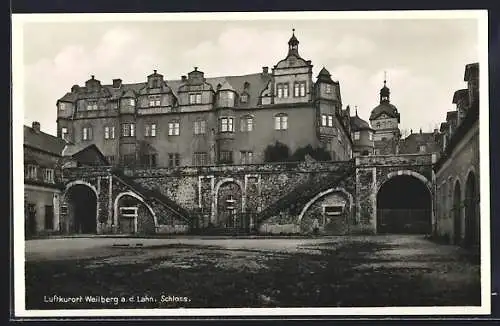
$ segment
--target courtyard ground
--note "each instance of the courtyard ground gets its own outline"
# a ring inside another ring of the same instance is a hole
[[[421,236],[391,235],[387,236],[361,236],[273,239],[257,238],[235,239],[196,238],[180,237],[168,239],[95,238],[71,238],[32,240],[26,241],[26,309],[95,308],[220,307],[348,307],[480,305],[480,271],[478,259],[457,247],[433,243]],[[118,302],[85,302],[101,296],[105,298],[119,297]],[[50,302],[55,296],[73,298],[74,303]]]

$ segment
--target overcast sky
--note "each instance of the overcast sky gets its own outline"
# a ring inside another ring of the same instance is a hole
[[[144,82],[154,68],[168,79],[179,79],[197,66],[208,77],[245,74],[260,72],[263,66],[271,67],[286,56],[288,43],[293,27],[300,42],[299,51],[304,60],[312,60],[314,79],[324,65],[340,84],[343,106],[358,107],[359,116],[368,121],[370,112],[378,103],[384,72],[387,71],[388,86],[391,90],[391,103],[397,106],[401,115],[401,129],[429,131],[444,119],[447,111],[455,109],[451,102],[454,91],[467,86],[463,81],[465,64],[478,61],[478,34],[477,19],[445,20],[428,20],[348,20],[209,21],[171,22],[98,22],[52,23],[28,23],[24,25],[24,102],[25,106],[24,123],[29,125],[35,120],[41,123],[42,131],[56,134],[56,101],[75,84],[83,85],[92,74],[104,84],[110,84],[113,78],[121,78],[125,83]]]

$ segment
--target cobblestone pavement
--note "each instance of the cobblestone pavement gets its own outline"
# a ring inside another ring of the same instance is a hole
[[[179,237],[167,239],[112,238],[104,237],[47,239],[26,241],[26,300],[28,309],[85,308],[225,307],[296,307],[313,306],[332,307],[471,305],[480,305],[480,268],[477,258],[458,247],[437,244],[419,236],[392,235],[388,236],[358,236],[303,238],[209,238]],[[89,302],[47,302],[54,296],[75,298],[80,296],[135,297],[134,301],[114,303]],[[161,300],[164,298],[182,298],[178,300]]]

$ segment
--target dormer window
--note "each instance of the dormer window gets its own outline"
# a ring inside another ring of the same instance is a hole
[[[91,100],[87,102],[87,110],[91,111],[92,110],[97,110],[98,108],[97,101],[95,100]]]
[[[353,136],[354,140],[359,140],[360,138],[360,133],[361,132],[357,131],[353,133]]]
[[[277,97],[280,98],[287,98],[289,95],[289,87],[288,83],[278,83],[277,86]]]
[[[246,94],[242,94],[240,97],[240,102],[243,103],[247,103],[248,101],[248,95]]]
[[[201,104],[202,100],[202,98],[201,93],[192,93],[194,94],[189,94],[189,104]]]
[[[71,104],[69,103],[64,102],[60,102],[59,105],[59,109],[60,111],[64,111],[68,109],[71,109]]]
[[[218,97],[219,95],[219,106],[222,107],[233,107],[234,105],[234,92],[230,91],[220,91]]]
[[[304,81],[300,82],[295,82],[294,85],[294,97],[305,97],[306,95],[306,82]]]
[[[150,96],[149,97],[149,107],[156,107],[161,105],[161,96],[159,95],[152,95]]]

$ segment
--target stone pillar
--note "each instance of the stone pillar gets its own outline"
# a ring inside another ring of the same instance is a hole
[[[52,227],[54,230],[55,231],[61,231],[59,228],[59,219],[60,201],[61,201],[60,198],[61,195],[57,193],[56,192],[52,198],[52,207],[54,207],[53,211],[54,215],[54,223]]]
[[[112,175],[109,175],[108,178],[108,216],[107,223],[110,229],[115,225],[113,222],[113,205],[112,186]]]
[[[372,191],[370,197],[372,207],[371,218],[372,231],[377,234],[377,186],[376,167],[372,167],[372,188],[371,186]]]

